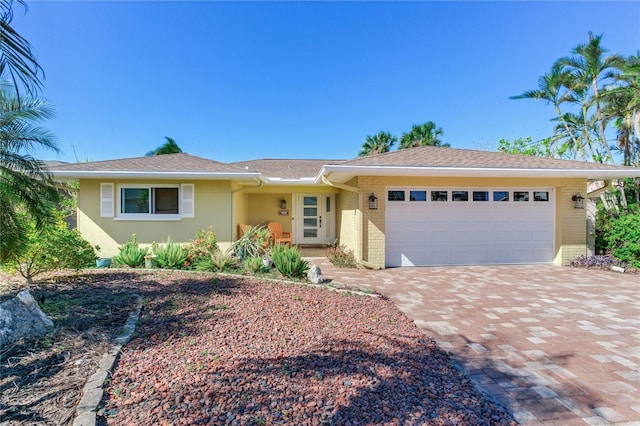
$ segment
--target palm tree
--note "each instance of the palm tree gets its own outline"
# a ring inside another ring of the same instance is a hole
[[[178,146],[174,139],[165,136],[166,142],[162,145],[155,149],[151,151],[147,152],[146,156],[164,155],[166,154],[183,153],[182,149]]]
[[[399,149],[403,149],[421,146],[438,146],[449,147],[450,144],[441,142],[443,141],[439,138],[443,135],[443,130],[433,122],[429,121],[420,125],[413,125],[411,131],[403,134],[400,140],[400,144]]]
[[[54,208],[60,200],[60,196],[43,162],[35,159],[27,153],[36,148],[43,148],[58,152],[53,135],[47,130],[39,126],[38,123],[53,116],[53,109],[49,102],[25,96],[19,98],[12,91],[12,87],[0,86],[0,232],[0,260],[4,261],[11,255],[16,253],[20,246],[25,232],[24,223],[20,216],[25,213],[41,227],[53,217]]]
[[[393,136],[389,133],[384,131],[380,131],[379,133],[373,136],[367,134],[365,141],[362,146],[362,148],[358,155],[363,156],[382,153],[391,151],[390,150],[397,141],[397,138]]]
[[[36,60],[29,42],[19,34],[15,30],[11,25],[13,17],[13,0],[0,0],[0,79],[9,81],[13,84],[16,97],[20,99],[20,88],[21,84],[26,90],[26,94],[35,95],[42,87],[41,76],[44,80],[44,72],[42,68]],[[19,3],[23,5],[26,11],[27,7],[24,0],[18,0]]]
[[[625,61],[622,56],[614,54],[604,56],[609,51],[600,45],[603,35],[595,36],[589,31],[589,42],[575,47],[572,52],[572,56],[561,58],[555,64],[571,76],[568,86],[569,90],[577,93],[576,100],[580,101],[581,107],[585,119],[589,119],[589,111],[591,106],[595,106],[595,120],[597,124],[599,140],[607,154],[607,160],[613,161],[613,157],[607,141],[605,130],[607,126],[607,122],[603,114],[600,87],[612,81],[613,77],[618,74]]]
[[[557,116],[554,120],[560,122],[556,127],[556,135],[560,134],[559,138],[557,137],[553,140],[565,139],[565,142],[559,147],[555,148],[555,151],[561,151],[567,147],[572,147],[572,150],[579,151],[585,159],[584,148],[589,142],[579,143],[581,131],[576,134],[576,130],[574,126],[575,122],[571,117],[563,113],[561,106],[565,103],[574,103],[575,99],[573,94],[566,88],[570,80],[570,75],[558,66],[553,66],[550,72],[542,76],[538,80],[538,89],[527,91],[519,95],[510,97],[510,99],[525,99],[544,100],[548,104],[553,104]]]

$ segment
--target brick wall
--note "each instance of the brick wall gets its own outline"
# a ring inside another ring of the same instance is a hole
[[[362,204],[363,234],[362,238],[363,244],[363,259],[373,266],[384,268],[385,262],[385,178],[381,177],[367,176],[358,178],[358,186],[362,194]],[[378,199],[378,210],[369,210],[369,195],[374,194]]]
[[[359,207],[359,198],[357,193],[344,190],[342,190],[337,198],[337,213],[340,219],[340,226],[338,232],[338,238],[339,244],[344,246],[353,252],[357,260],[362,260],[362,240],[360,236],[361,211]],[[353,179],[345,184],[354,187],[357,183],[357,179]]]
[[[586,255],[587,251],[587,233],[586,210],[586,199],[585,202],[585,209],[575,209],[575,202],[571,199],[574,194],[579,193],[584,197],[587,189],[587,183],[585,179],[563,179],[561,187],[558,190],[556,201],[557,216],[556,217],[556,243],[558,250],[554,263],[565,265],[571,260],[579,256]]]

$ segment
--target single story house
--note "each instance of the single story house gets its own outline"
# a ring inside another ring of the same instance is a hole
[[[161,242],[170,237],[173,241],[189,242],[198,230],[212,227],[222,248],[228,247],[237,237],[239,224],[255,225],[277,220],[292,235],[293,243],[299,245],[329,245],[336,241],[352,251],[363,265],[375,268],[405,266],[547,263],[564,264],[587,251],[586,209],[582,208],[582,198],[586,196],[588,181],[640,177],[639,168],[441,147],[418,147],[347,160],[260,159],[227,164],[182,153],[166,155],[60,165],[50,169],[56,178],[79,181],[78,210],[78,228],[87,240],[100,246],[102,256],[115,256],[121,246],[134,232],[141,243]]]

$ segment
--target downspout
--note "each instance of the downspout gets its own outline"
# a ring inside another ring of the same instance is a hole
[[[244,192],[252,190],[260,189],[264,184],[263,180],[258,179],[258,185],[250,187],[243,188],[239,188],[231,191],[231,238],[233,241],[235,228],[234,224],[235,216],[235,205],[234,198],[235,194]]]
[[[358,197],[358,205],[362,211],[361,201],[361,197],[362,193],[358,188],[342,184],[335,183],[330,181],[327,177],[323,175],[322,178],[322,182],[327,185],[348,191],[356,193]],[[376,265],[371,264],[363,259],[362,258],[362,252],[359,256],[359,263],[367,268],[372,269],[383,269]],[[363,223],[362,219],[358,222],[357,237],[361,244],[362,243],[363,237]]]

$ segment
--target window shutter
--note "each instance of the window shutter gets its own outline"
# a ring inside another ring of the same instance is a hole
[[[191,218],[195,216],[194,207],[194,184],[181,184],[181,217]]]
[[[100,183],[100,217],[114,217],[114,183]]]

